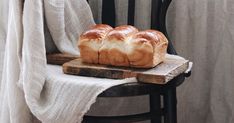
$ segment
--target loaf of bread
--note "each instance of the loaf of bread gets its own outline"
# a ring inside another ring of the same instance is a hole
[[[166,49],[167,51],[168,42],[167,38],[160,32],[155,30],[151,30],[139,31],[134,27],[129,25],[125,25],[117,27],[113,29],[113,28],[107,25],[101,24],[97,24],[87,31],[82,34],[79,39],[78,46],[79,47],[82,61],[86,63],[95,63],[117,66],[121,66],[139,68],[150,68],[154,67],[160,63],[165,59]]]

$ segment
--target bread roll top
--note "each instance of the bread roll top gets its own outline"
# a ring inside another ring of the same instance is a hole
[[[135,28],[135,27],[128,25],[124,25],[114,28],[114,30],[110,31],[107,36],[106,40],[109,41],[115,40],[116,41],[125,41],[125,39],[134,34],[139,31],[138,30],[138,29]]]
[[[103,40],[109,31],[113,30],[114,29],[110,26],[105,24],[97,24],[93,26],[87,31],[82,34],[81,33],[80,40],[88,39],[87,40],[91,41],[92,39],[95,40]]]
[[[141,31],[137,33],[133,36],[133,40],[134,39],[142,38],[145,39],[150,42],[153,46],[163,43],[168,43],[167,39],[166,38],[161,32],[154,30],[144,30],[146,31]]]
[[[144,49],[146,51],[150,51],[151,53],[152,46],[153,48],[152,42],[144,38],[138,38],[134,39],[130,40],[132,41],[128,41],[130,42],[129,45],[132,45],[128,47],[132,48],[127,51],[132,52],[136,49],[133,48],[137,48],[136,47]]]
[[[157,37],[157,40],[155,40],[157,44],[158,42],[159,44],[164,43],[168,43],[168,41],[164,34],[162,32],[155,30],[146,30],[142,32],[146,32],[153,33],[156,39]]]

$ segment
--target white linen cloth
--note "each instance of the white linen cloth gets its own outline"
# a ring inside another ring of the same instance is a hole
[[[87,29],[90,25],[94,24],[91,12],[87,3],[86,0],[24,0],[2,0],[0,6],[1,4],[0,43],[1,62],[4,54],[4,59],[2,75],[0,86],[0,123],[32,123],[33,119],[31,113],[44,123],[70,123],[81,122],[83,116],[88,110],[91,104],[95,102],[97,95],[109,87],[124,83],[136,81],[135,78],[131,79],[120,80],[102,79],[64,75],[59,67],[55,66],[47,66],[46,61],[45,39],[44,26],[46,21],[55,44],[60,51],[75,54],[79,54],[78,50],[75,48],[78,35],[83,31]]]
[[[52,116],[56,115],[55,116],[59,117],[59,119],[55,117],[56,119],[51,119],[53,122],[58,123],[63,123],[59,120],[63,119],[67,119],[68,120],[63,120],[64,123],[71,123],[75,121],[81,122],[79,121],[81,121],[84,114],[88,111],[90,107],[95,101],[98,95],[99,94],[105,90],[113,86],[129,82],[136,82],[136,78],[130,78],[122,80],[105,79],[101,78],[86,77],[69,75],[63,74],[61,66],[52,65],[48,65],[47,70],[47,74],[45,86],[45,90],[42,91],[42,95],[43,99],[47,100],[42,102],[46,103],[48,110],[48,112],[44,113],[45,117]],[[65,116],[64,113],[69,113]]]

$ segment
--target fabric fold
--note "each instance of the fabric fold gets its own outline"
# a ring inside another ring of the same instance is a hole
[[[62,52],[68,53],[76,55],[80,55],[76,45],[78,37],[83,31],[88,29],[90,25],[94,25],[94,22],[91,11],[88,4],[85,0],[68,0],[70,1],[64,0],[44,0],[45,14],[46,21],[51,34],[57,48]]]
[[[9,13],[4,16],[9,20],[4,31],[6,31],[6,41],[4,59],[4,65],[2,79],[0,87],[0,123],[31,123],[34,121],[32,116],[34,116],[44,123],[80,123],[84,115],[95,101],[98,95],[103,91],[113,86],[130,82],[135,82],[136,78],[120,80],[102,79],[73,76],[63,74],[61,67],[55,66],[47,66],[46,57],[46,44],[45,29],[44,25],[46,25],[44,20],[46,20],[51,36],[53,39],[55,44],[61,52],[73,54],[80,54],[76,47],[78,36],[89,27],[94,24],[91,11],[86,1],[86,0],[33,0],[9,0]]]

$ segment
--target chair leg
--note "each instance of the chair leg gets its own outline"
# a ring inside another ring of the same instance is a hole
[[[164,123],[177,123],[177,106],[176,91],[176,87],[173,87],[173,88],[166,90],[164,94],[164,102],[163,100],[164,104]]]
[[[161,105],[161,98],[159,93],[154,93],[150,94],[150,107],[151,119],[151,123],[161,123],[162,114]]]

